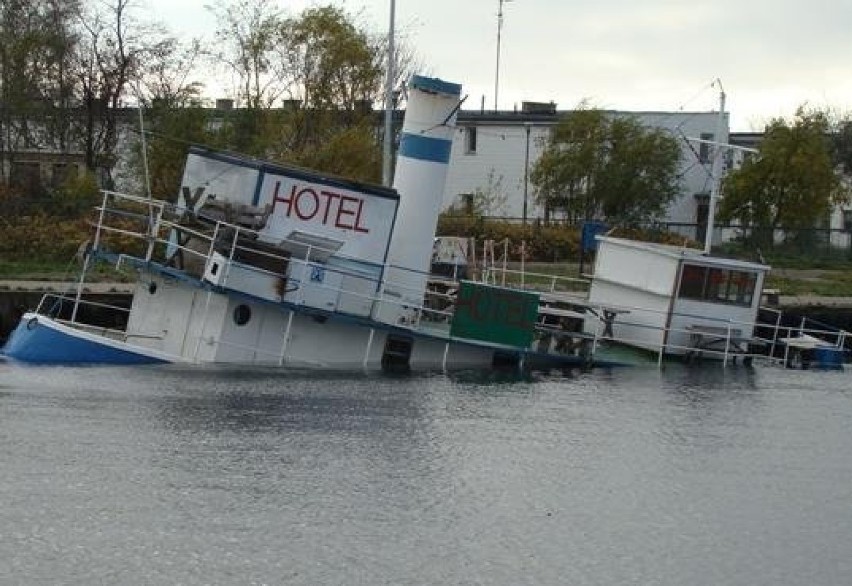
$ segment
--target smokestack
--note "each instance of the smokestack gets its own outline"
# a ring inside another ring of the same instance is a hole
[[[461,89],[461,85],[432,78],[413,76],[409,84],[409,96],[403,124],[393,186],[401,196],[389,251],[389,263],[395,266],[387,270],[385,294],[389,298],[396,298],[400,303],[388,304],[381,311],[380,319],[389,323],[397,323],[407,305],[422,305],[431,258],[432,247],[443,198]]]

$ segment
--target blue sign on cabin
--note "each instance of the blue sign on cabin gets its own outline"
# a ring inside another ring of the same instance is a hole
[[[595,236],[606,231],[607,227],[603,222],[597,221],[586,221],[582,224],[581,237],[581,248],[582,252],[592,252],[597,250],[597,243]]]

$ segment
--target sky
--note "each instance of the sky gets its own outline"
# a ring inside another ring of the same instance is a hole
[[[520,108],[522,101],[555,102],[560,110],[570,109],[583,102],[599,108],[633,111],[717,111],[720,87],[724,89],[732,131],[761,131],[773,117],[791,118],[801,105],[849,114],[852,104],[852,1],[836,0],[504,0],[498,78],[497,19],[499,0],[395,0],[396,39],[412,47],[426,67],[423,73],[462,84],[462,95],[468,95],[463,109],[495,108],[495,90],[498,110]],[[211,36],[216,22],[201,0],[142,0],[141,5],[180,36]],[[342,7],[369,31],[387,32],[391,0],[278,0],[279,7],[293,16],[309,5],[332,3]],[[216,92],[215,82],[207,85]]]

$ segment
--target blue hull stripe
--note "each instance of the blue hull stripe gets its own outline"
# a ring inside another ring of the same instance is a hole
[[[13,359],[24,362],[47,364],[113,364],[130,365],[164,363],[164,360],[131,351],[116,348],[54,329],[38,322],[38,318],[21,320],[2,350],[3,354]]]
[[[414,159],[441,163],[445,164],[449,162],[452,143],[450,140],[440,139],[407,133],[404,133],[401,138],[399,151],[399,155]]]

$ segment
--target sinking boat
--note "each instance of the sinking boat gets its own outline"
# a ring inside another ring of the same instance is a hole
[[[459,101],[460,85],[416,75],[411,81],[393,188],[367,185],[306,170],[195,147],[189,150],[177,203],[104,191],[94,236],[75,295],[47,295],[36,309],[25,314],[1,352],[16,361],[46,364],[128,364],[167,363],[266,365],[328,368],[450,368],[500,365],[557,367],[594,365],[595,337],[576,327],[571,347],[538,343],[552,328],[540,316],[541,296],[539,292],[461,280],[446,304],[434,304],[429,268]],[[87,319],[87,302],[82,296],[87,266],[104,259],[135,270],[137,278],[130,308],[118,325],[105,325]]]
[[[46,294],[37,308],[24,314],[0,354],[17,361],[42,364],[218,364],[351,369],[447,369],[472,367],[567,368],[660,363],[666,358],[749,362],[756,357],[791,365],[841,364],[846,356],[847,332],[833,328],[785,325],[779,313],[761,319],[761,293],[768,265],[722,258],[694,249],[645,243],[598,234],[594,274],[578,286],[578,279],[521,272],[510,278],[493,263],[469,267],[467,256],[476,257],[461,239],[435,240],[461,89],[459,85],[416,75],[410,82],[393,188],[369,185],[302,169],[197,147],[190,148],[176,202],[104,191],[92,242],[85,252],[83,272],[73,294]],[[84,296],[87,268],[103,259],[135,271],[136,281],[129,309],[111,308],[116,318],[105,323]]]

